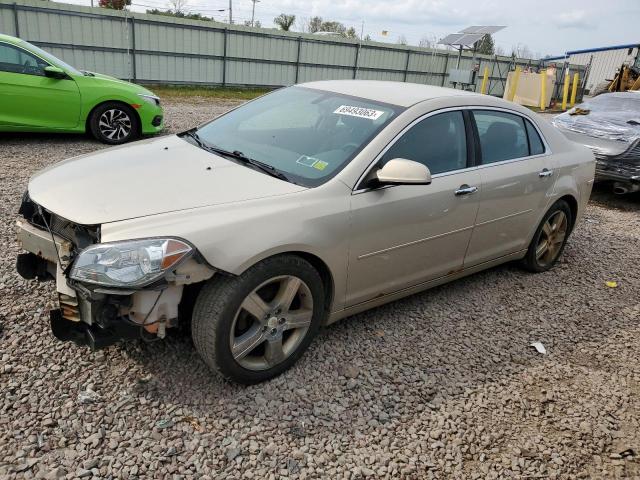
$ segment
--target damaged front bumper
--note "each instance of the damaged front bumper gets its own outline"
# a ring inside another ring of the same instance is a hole
[[[108,346],[122,339],[139,338],[164,338],[167,328],[178,326],[178,310],[185,285],[205,280],[213,275],[214,270],[192,258],[183,263],[165,279],[147,287],[138,289],[111,288],[85,284],[69,279],[68,272],[77,254],[73,242],[20,218],[17,222],[17,237],[21,247],[27,252],[18,255],[16,268],[19,274],[25,279],[55,280],[58,297],[58,307],[50,310],[50,320],[52,332],[58,339],[88,346],[94,349]]]

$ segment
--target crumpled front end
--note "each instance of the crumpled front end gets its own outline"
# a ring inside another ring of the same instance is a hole
[[[73,279],[70,273],[76,268],[81,254],[102,245],[110,244],[100,244],[100,226],[81,225],[68,221],[36,204],[26,193],[19,211],[21,216],[17,221],[17,238],[24,252],[18,255],[16,269],[23,278],[44,281],[55,281],[58,300],[56,307],[50,310],[50,321],[53,334],[60,340],[70,340],[96,348],[105,347],[121,339],[134,338],[164,338],[167,329],[178,325],[179,309],[186,286],[206,280],[214,274],[214,270],[199,258],[196,251],[147,284],[129,287],[125,285],[102,285],[88,276],[86,281]]]
[[[640,191],[640,138],[634,142],[623,152],[619,154],[611,154],[601,149],[593,148],[594,154],[596,158],[596,180],[601,181],[614,181],[614,192],[621,194]]]

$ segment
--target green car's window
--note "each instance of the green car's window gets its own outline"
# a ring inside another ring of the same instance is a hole
[[[229,112],[199,129],[197,133],[208,144],[230,151],[240,151],[246,156],[267,164],[283,173],[294,182],[306,186],[316,186],[322,184],[338,172],[392,120],[403,108],[336,93],[301,87],[289,87],[271,93]]]
[[[0,71],[23,74],[44,76],[44,68],[49,65],[43,60],[23,50],[4,43],[0,43]]]
[[[26,48],[35,53],[42,58],[55,65],[64,69],[68,73],[72,73],[78,75],[83,75],[80,71],[58,58],[46,51],[41,49],[34,45],[27,42],[22,42]]]

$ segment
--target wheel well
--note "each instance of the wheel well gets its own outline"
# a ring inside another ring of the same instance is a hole
[[[142,122],[139,114],[135,109],[125,102],[117,100],[108,100],[100,103],[96,105],[91,109],[86,118],[85,123],[85,133],[91,133],[90,125],[90,121],[94,111],[99,107],[107,103],[113,103],[122,105],[127,107],[134,112],[138,121],[138,125],[137,127],[139,136],[141,134],[142,126]]]
[[[576,199],[571,195],[566,195],[558,199],[564,201],[569,205],[571,212],[572,216],[572,220],[571,229],[572,231],[575,224],[578,210],[578,203]]]
[[[325,291],[325,308],[328,312],[334,299],[334,283],[332,275],[328,267],[324,261],[315,255],[306,252],[295,251],[291,252],[286,252],[285,254],[295,255],[300,257],[307,261],[317,270],[321,277]]]

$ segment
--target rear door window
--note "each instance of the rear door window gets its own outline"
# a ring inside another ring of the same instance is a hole
[[[487,164],[529,156],[529,149],[527,133],[523,118],[518,115],[498,111],[486,110],[478,110],[473,112],[479,135],[482,154],[482,164]]]
[[[537,155],[541,154],[545,152],[545,148],[540,136],[534,126],[527,120],[525,120],[527,132],[529,140],[530,151],[530,155]]]

